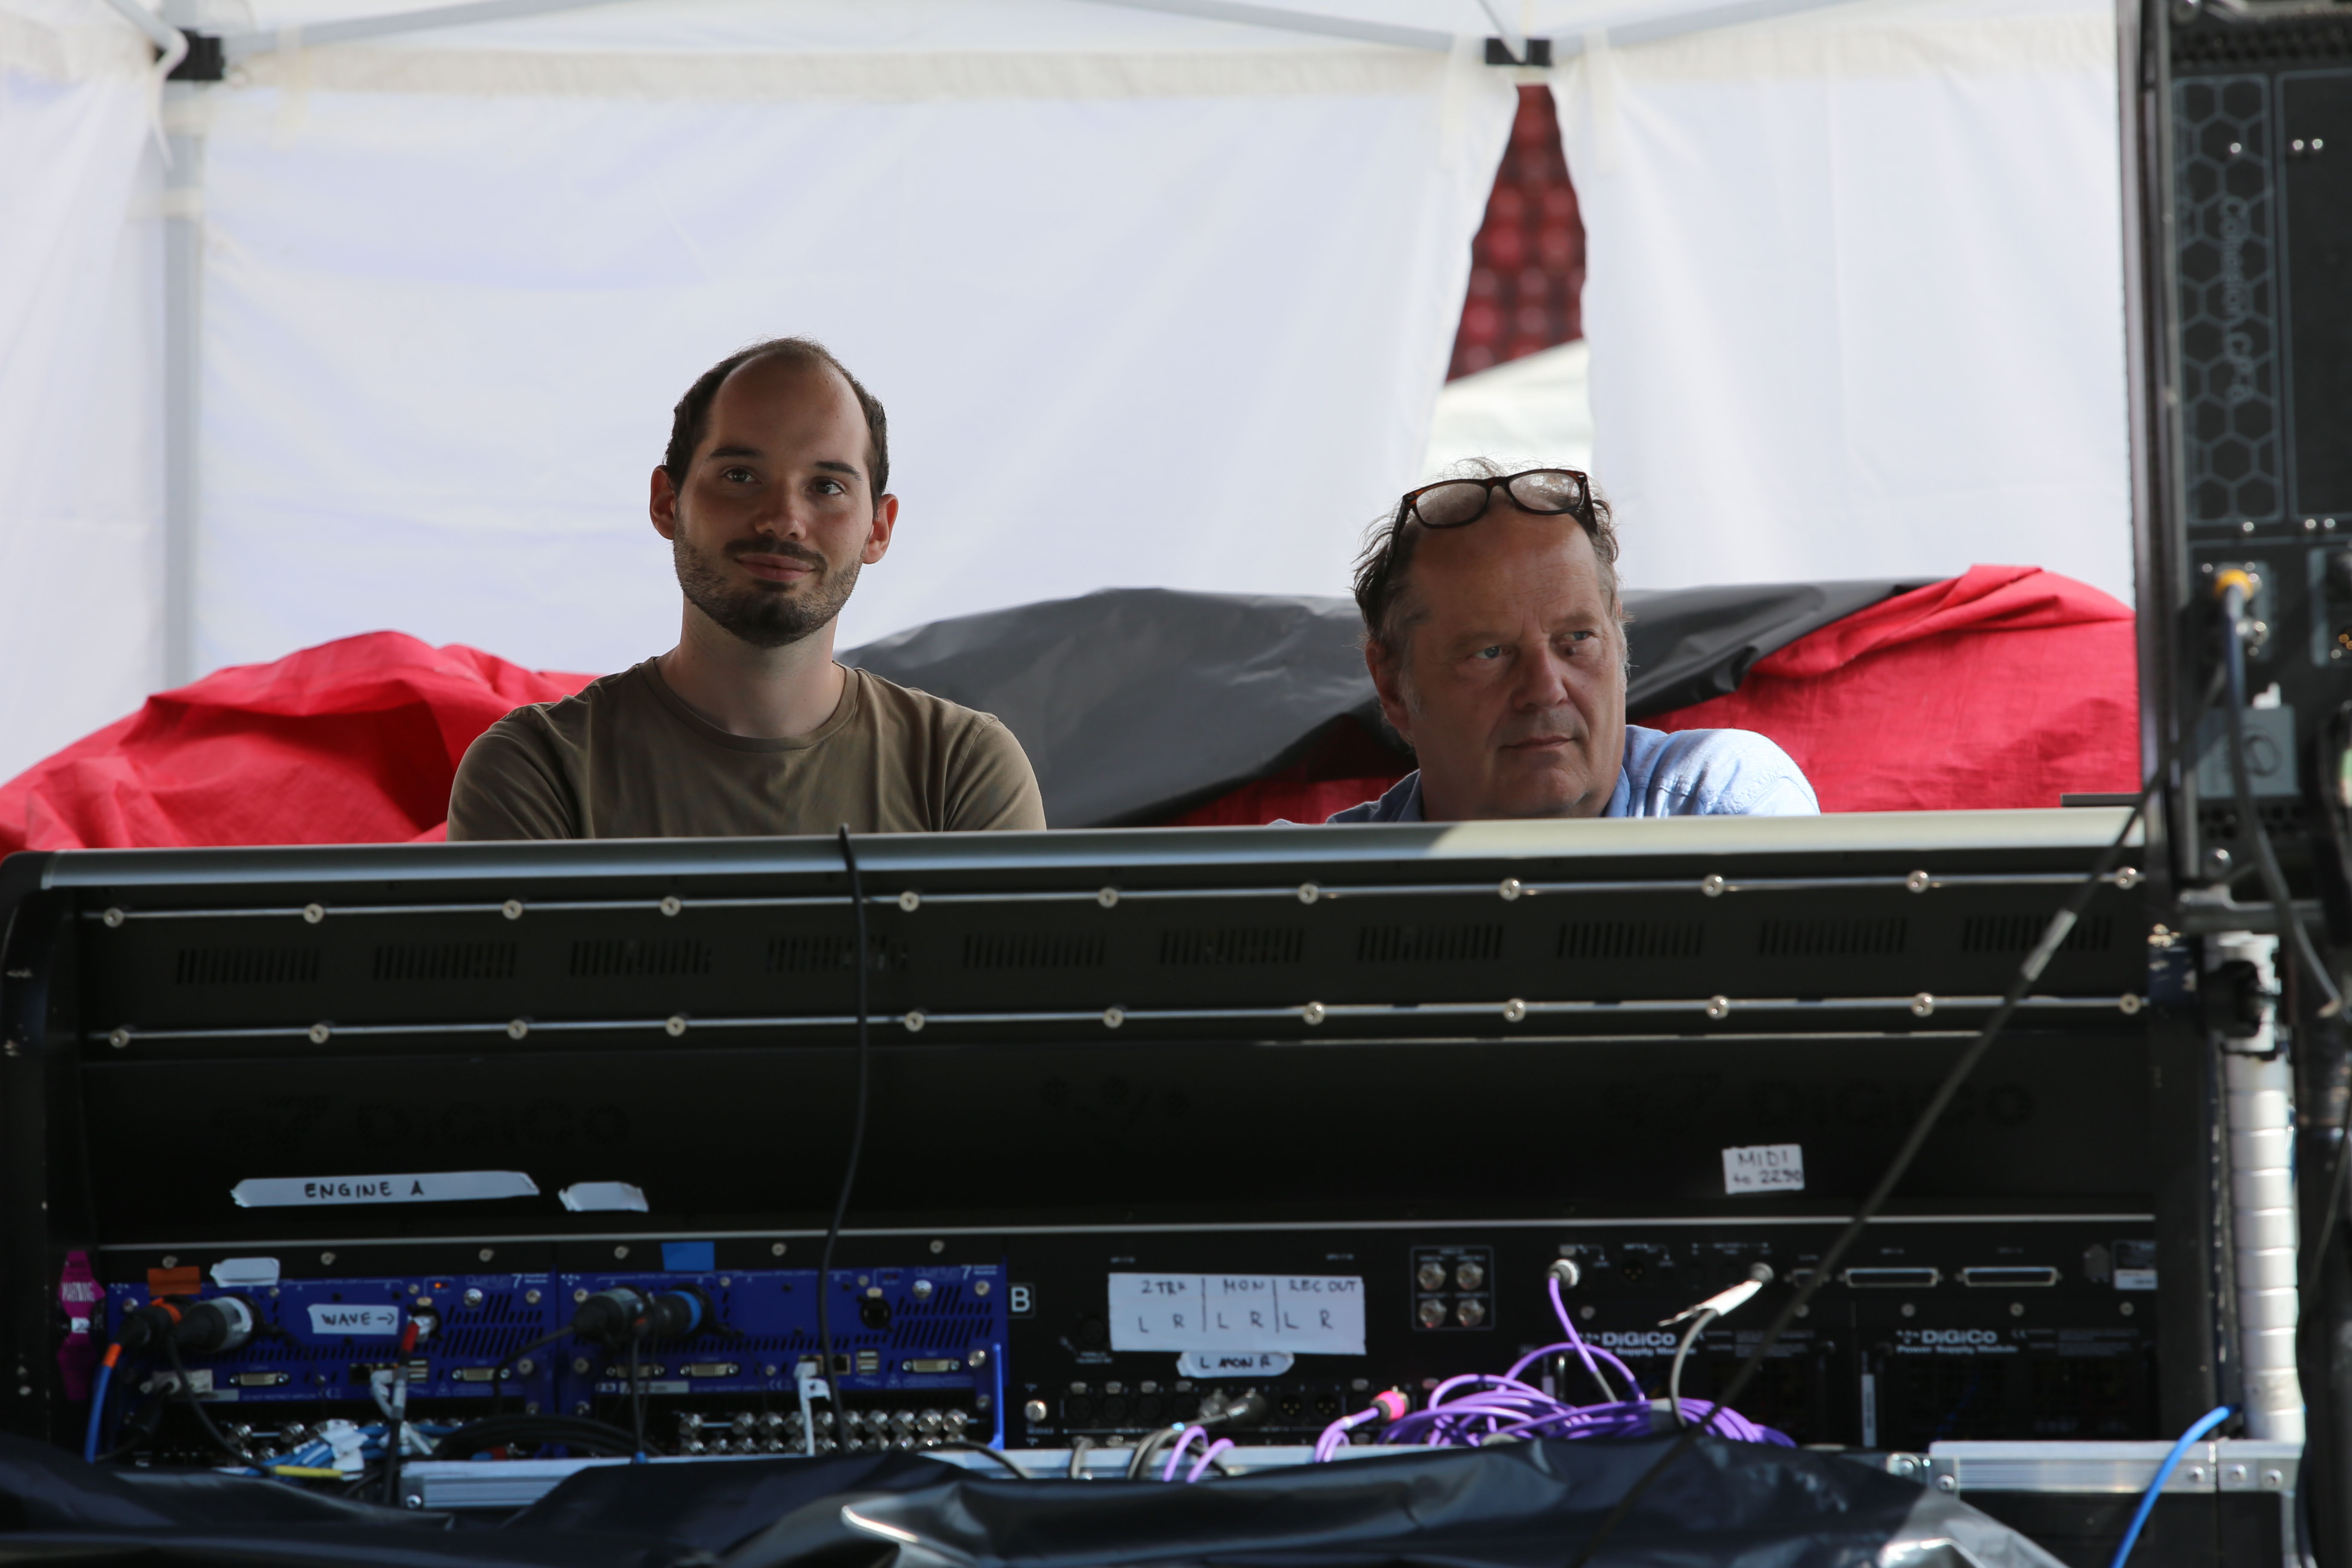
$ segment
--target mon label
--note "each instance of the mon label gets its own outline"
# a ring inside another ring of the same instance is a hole
[[[1289,1373],[1297,1358],[1287,1352],[1236,1352],[1188,1351],[1178,1357],[1179,1373],[1197,1379],[1256,1376],[1276,1377]]]

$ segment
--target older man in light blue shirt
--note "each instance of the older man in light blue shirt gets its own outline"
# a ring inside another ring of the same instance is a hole
[[[1354,588],[1366,624],[1366,660],[1388,721],[1414,749],[1422,767],[1381,797],[1331,816],[1330,823],[1439,821],[1559,816],[1816,814],[1819,803],[1796,763],[1767,737],[1733,729],[1666,733],[1625,723],[1626,650],[1609,510],[1579,471],[1553,468],[1510,474],[1480,463],[1468,475],[1411,491],[1360,558]]]

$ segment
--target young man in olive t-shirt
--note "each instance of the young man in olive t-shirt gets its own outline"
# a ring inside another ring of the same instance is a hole
[[[678,646],[560,701],[514,710],[468,748],[453,782],[447,830],[451,840],[740,836],[805,833],[1044,828],[1035,777],[1017,741],[994,718],[833,662],[835,622],[861,568],[883,559],[897,520],[898,499],[888,493],[885,411],[828,352],[808,340],[782,338],[743,350],[704,374],[677,405],[665,465],[652,471],[650,511],[655,529],[670,542],[685,603]]]

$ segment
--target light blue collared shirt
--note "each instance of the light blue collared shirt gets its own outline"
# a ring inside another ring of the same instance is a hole
[[[1622,766],[1604,816],[1633,817],[1707,815],[1795,816],[1819,814],[1818,799],[1800,768],[1781,748],[1761,734],[1731,728],[1666,732],[1628,724]],[[1378,798],[1333,814],[1326,820],[1331,824],[1423,822],[1421,775],[1416,770]]]

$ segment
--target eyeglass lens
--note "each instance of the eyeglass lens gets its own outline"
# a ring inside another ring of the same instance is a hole
[[[1518,475],[1507,486],[1514,501],[1525,510],[1542,513],[1561,513],[1579,510],[1585,501],[1585,486],[1572,470],[1543,469]]]
[[[1413,503],[1415,514],[1425,527],[1443,529],[1465,525],[1482,516],[1489,504],[1492,488],[1477,480],[1443,481],[1421,492]],[[1506,488],[1513,503],[1527,511],[1548,515],[1576,511],[1585,503],[1584,483],[1572,470],[1542,469],[1514,476]]]

